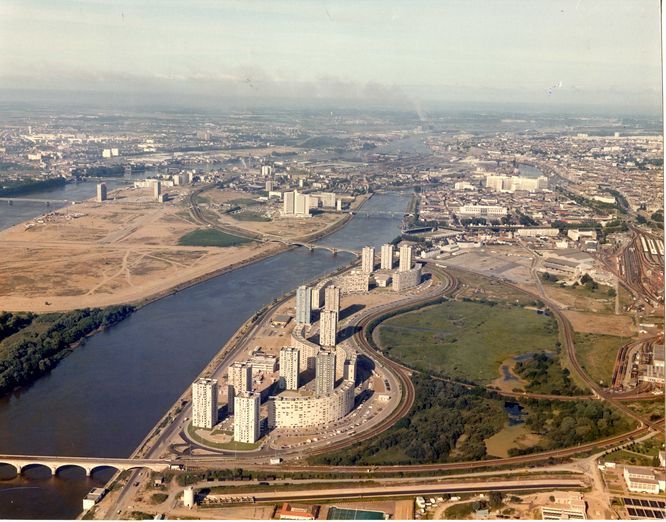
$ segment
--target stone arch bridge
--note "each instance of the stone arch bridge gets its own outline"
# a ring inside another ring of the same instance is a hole
[[[86,476],[90,476],[95,469],[105,467],[110,467],[120,471],[139,468],[145,468],[155,471],[163,471],[168,469],[170,465],[169,460],[149,459],[133,459],[111,458],[83,457],[48,456],[8,455],[0,455],[0,464],[5,464],[13,466],[20,475],[25,468],[35,466],[43,466],[49,468],[54,476],[59,469],[65,467],[77,467],[82,468],[85,472]]]

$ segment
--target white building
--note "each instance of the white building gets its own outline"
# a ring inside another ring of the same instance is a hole
[[[252,366],[246,361],[244,362],[234,362],[228,369],[227,389],[228,403],[228,409],[229,413],[233,413],[234,405],[234,397],[238,394],[243,392],[252,391]]]
[[[309,217],[311,205],[310,196],[306,194],[302,194],[295,190],[293,191],[283,193],[283,216],[302,217]]]
[[[475,188],[473,185],[468,182],[462,181],[464,182],[456,182],[454,185],[454,189],[457,190],[474,190]]]
[[[297,347],[283,347],[280,351],[280,385],[281,389],[294,390],[298,389],[299,383],[300,363],[300,353]]]
[[[659,494],[660,490],[664,490],[665,486],[664,481],[664,476],[663,472],[660,474],[652,468],[641,466],[624,466],[623,476],[629,492],[640,493]]]
[[[273,171],[273,170],[272,166],[264,165],[262,166],[261,167],[261,175],[265,177],[270,176],[272,175]]]
[[[311,302],[311,291],[309,287],[302,285],[297,289],[296,296],[296,324],[311,324],[311,313],[312,309]]]
[[[273,355],[262,353],[260,352],[255,354],[249,359],[249,363],[251,367],[253,372],[260,372],[260,371],[272,373],[277,370],[277,358]]]
[[[498,218],[506,216],[509,210],[505,207],[489,205],[464,205],[459,208],[457,213],[459,217],[479,217]]]
[[[393,275],[392,282],[392,289],[395,291],[404,291],[415,287],[420,284],[422,276],[422,266],[418,263],[413,269],[406,271],[398,271]]]
[[[362,261],[361,268],[362,272],[369,274],[374,271],[374,262],[375,250],[372,246],[367,246],[362,248]]]
[[[363,293],[369,291],[370,275],[359,270],[352,270],[351,272],[335,279],[335,284],[340,287],[342,294],[357,293]]]
[[[555,237],[559,235],[559,228],[521,228],[516,231],[517,235],[521,237]]]
[[[384,270],[393,270],[393,263],[394,245],[389,243],[382,245],[381,249],[380,262],[380,268]]]
[[[98,202],[102,202],[107,200],[107,187],[105,183],[98,183],[96,189],[96,201]]]
[[[158,180],[154,180],[152,184],[153,188],[153,198],[158,201],[160,194],[161,196],[161,182]]]
[[[217,401],[218,393],[217,380],[204,378],[199,378],[192,385],[192,425],[197,428],[201,428],[212,429],[217,422],[218,418],[218,406]]]
[[[322,350],[316,355],[315,396],[321,396],[330,395],[333,391],[335,387],[336,373],[336,357],[335,352]]]
[[[399,262],[399,272],[405,272],[411,270],[412,264],[413,251],[411,245],[402,245],[399,251],[400,255]]]
[[[237,442],[250,443],[254,443],[260,438],[260,424],[259,420],[260,400],[260,394],[252,392],[244,392],[234,397],[234,431],[233,440]]]
[[[320,343],[322,346],[333,347],[336,345],[337,337],[337,324],[338,314],[334,311],[326,310],[322,310],[320,314]]]
[[[340,300],[341,292],[340,288],[332,285],[326,287],[324,291],[325,297],[324,305],[324,309],[328,311],[332,311],[339,315],[340,311]]]
[[[268,402],[268,424],[270,428],[301,428],[325,425],[335,422],[347,415],[352,409],[354,405],[354,384],[350,381],[344,381],[331,394],[318,397],[297,392],[284,392],[276,397],[272,397]]]

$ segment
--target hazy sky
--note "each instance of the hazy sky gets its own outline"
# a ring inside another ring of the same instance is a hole
[[[658,0],[570,0],[350,1],[146,0],[121,1],[101,0],[1,0],[0,5],[0,88],[99,90],[230,97],[348,98],[361,100],[417,103],[431,100],[456,101],[519,102],[560,105],[600,104],[658,108],[661,99],[660,16]]]

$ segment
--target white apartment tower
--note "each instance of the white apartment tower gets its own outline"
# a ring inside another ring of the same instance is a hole
[[[311,301],[311,289],[303,284],[297,289],[296,296],[296,324],[304,324],[311,325],[311,314],[312,310]]]
[[[329,286],[324,289],[324,310],[331,311],[335,312],[339,317],[340,309],[340,299],[341,291],[339,287],[333,286]]]
[[[161,182],[158,180],[154,181],[153,182],[153,198],[157,201],[161,193]]]
[[[247,362],[236,362],[231,365],[228,370],[228,386],[227,390],[228,400],[228,412],[233,414],[234,408],[234,397],[242,392],[252,391],[252,367],[250,363],[246,361]]]
[[[218,418],[218,408],[217,399],[218,393],[217,380],[204,378],[199,378],[192,385],[192,425],[197,428],[201,428],[212,429],[217,422]]]
[[[399,271],[402,272],[409,271],[412,267],[412,247],[408,245],[404,245],[400,247]]]
[[[337,335],[337,321],[338,315],[335,311],[327,310],[322,310],[320,314],[320,343],[322,346],[333,347],[336,345]]]
[[[107,200],[107,187],[105,183],[98,183],[97,185],[96,200],[98,202],[102,202]]]
[[[316,396],[325,396],[329,395],[333,392],[335,385],[335,352],[322,350],[316,355],[316,361],[315,392]]]
[[[381,249],[380,264],[380,268],[384,270],[393,270],[393,261],[394,245],[389,243],[382,245]]]
[[[294,211],[294,202],[295,192],[283,192],[283,215],[293,215]]]
[[[254,443],[260,438],[260,424],[259,420],[260,400],[260,394],[253,392],[244,392],[234,397],[234,441],[245,443]]]
[[[374,269],[374,262],[375,250],[372,246],[367,246],[362,248],[362,273],[372,273]]]
[[[300,370],[299,361],[300,354],[298,348],[292,347],[283,347],[280,351],[280,367],[279,371],[280,375],[280,388],[288,390],[297,390],[299,382],[299,374]]]
[[[309,195],[305,194],[301,194],[294,190],[295,191],[283,193],[283,215],[287,215],[299,217],[306,217],[310,215],[310,208],[311,204]]]

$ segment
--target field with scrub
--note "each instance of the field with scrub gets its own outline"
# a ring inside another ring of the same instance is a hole
[[[579,361],[582,367],[589,376],[597,382],[605,386],[609,385],[611,381],[617,353],[620,348],[631,340],[630,338],[609,335],[576,333],[574,338],[576,354]]]
[[[465,301],[448,301],[387,319],[378,326],[378,337],[381,346],[391,358],[415,369],[481,384],[488,384],[498,377],[499,368],[506,359],[517,354],[554,350],[558,339],[557,323],[551,317],[523,307],[504,304],[493,304]]]

